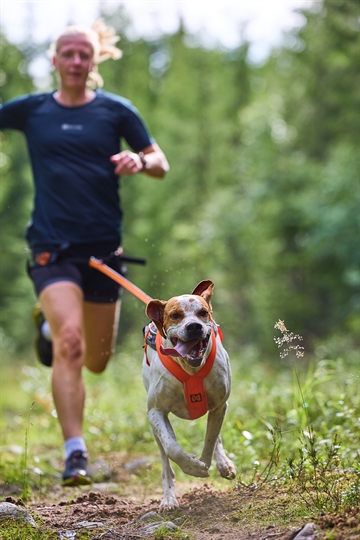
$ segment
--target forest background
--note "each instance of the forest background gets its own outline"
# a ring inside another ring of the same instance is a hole
[[[306,19],[304,26],[287,34],[281,47],[274,49],[263,64],[253,65],[247,56],[249,45],[240,35],[237,49],[205,48],[179,23],[178,32],[157,39],[131,41],[125,36],[129,20],[120,7],[108,21],[121,37],[122,60],[105,62],[99,69],[105,81],[104,89],[129,98],[138,109],[170,162],[171,169],[165,181],[154,181],[142,175],[121,180],[121,195],[125,213],[124,254],[147,258],[147,266],[129,265],[129,278],[152,297],[164,299],[190,291],[202,278],[215,281],[214,313],[224,332],[229,353],[247,351],[247,357],[280,362],[273,339],[275,321],[284,320],[287,327],[303,337],[305,349],[320,358],[342,355],[345,350],[357,350],[360,335],[359,204],[359,6],[356,0],[326,0],[300,12]],[[36,298],[26,272],[25,226],[30,217],[33,195],[31,173],[23,135],[8,131],[1,135],[1,184],[0,335],[3,358],[27,354],[35,336],[30,314]],[[50,45],[13,45],[2,35],[1,101],[36,90],[28,69],[31,60]],[[141,329],[147,322],[142,303],[125,292],[119,336],[122,345],[138,340],[141,349]]]

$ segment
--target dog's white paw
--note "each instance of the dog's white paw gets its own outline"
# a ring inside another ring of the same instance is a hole
[[[160,504],[159,508],[160,512],[168,511],[173,510],[179,507],[179,504],[174,494],[172,493],[167,493],[169,494],[165,494]]]
[[[204,478],[209,476],[209,467],[205,463],[201,461],[193,455],[186,454],[177,461],[177,463],[185,474],[197,477],[202,477]]]
[[[236,470],[234,466],[234,465],[230,459],[226,458],[227,459],[222,459],[221,461],[217,461],[216,465],[221,476],[223,478],[230,480],[234,479],[236,476]]]

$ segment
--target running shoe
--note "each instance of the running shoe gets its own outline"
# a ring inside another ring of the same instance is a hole
[[[52,342],[46,339],[41,332],[41,328],[45,320],[40,304],[38,302],[33,309],[33,320],[38,332],[35,342],[35,349],[36,355],[39,361],[44,365],[48,367],[52,367]]]
[[[91,484],[91,479],[87,471],[87,458],[85,454],[81,450],[77,450],[72,453],[66,461],[66,466],[62,478],[63,478],[62,485],[65,486],[72,486],[87,485]]]

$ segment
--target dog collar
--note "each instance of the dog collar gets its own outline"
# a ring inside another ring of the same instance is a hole
[[[216,357],[216,335],[212,328],[211,339],[211,350],[204,366],[195,374],[191,375],[184,371],[180,365],[170,356],[163,354],[160,349],[162,342],[162,337],[158,331],[156,335],[156,350],[161,361],[165,368],[176,378],[183,383],[183,387],[190,419],[196,419],[204,415],[208,412],[208,404],[207,395],[203,383],[204,378],[208,375],[212,368]]]

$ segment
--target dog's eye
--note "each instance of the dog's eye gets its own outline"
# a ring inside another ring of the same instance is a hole
[[[197,314],[201,317],[207,317],[209,314],[210,313],[206,310],[204,309],[202,310]]]
[[[181,316],[179,313],[175,312],[170,314],[170,318],[173,320],[177,320],[182,317]]]

